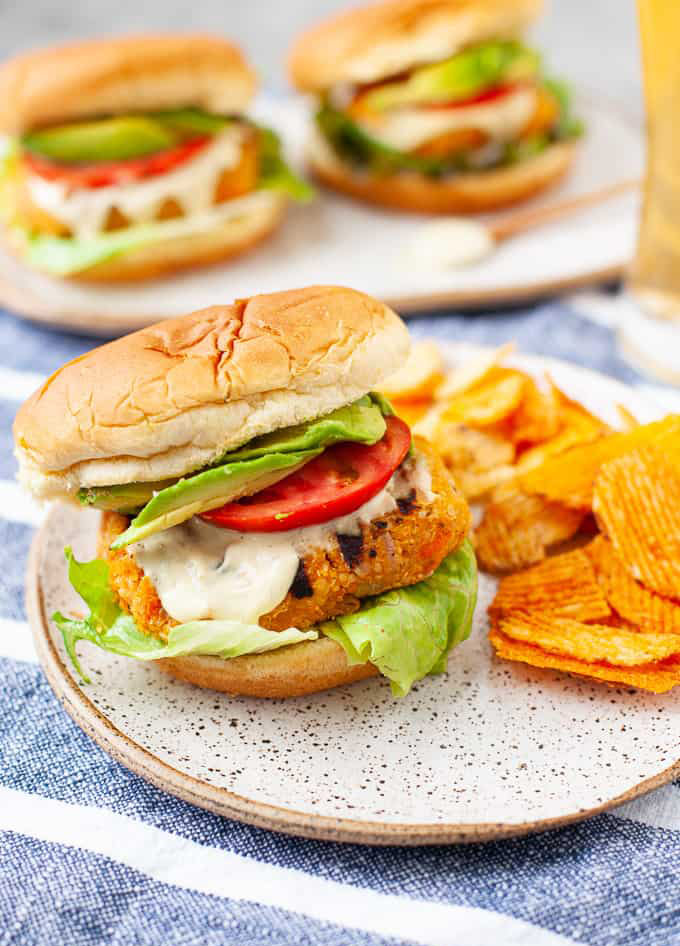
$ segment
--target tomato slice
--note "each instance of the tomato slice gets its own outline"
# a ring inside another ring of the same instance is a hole
[[[493,86],[465,99],[445,102],[441,102],[423,103],[420,107],[431,109],[442,109],[463,108],[467,106],[485,104],[503,97],[513,92],[519,87],[518,83]]]
[[[201,518],[217,526],[245,532],[277,532],[320,523],[353,512],[381,490],[407,455],[411,441],[411,429],[400,419],[392,415],[386,419],[387,429],[382,439],[372,446],[350,443],[340,443],[329,448],[301,469],[254,495],[202,514]]]
[[[132,183],[144,178],[168,172],[194,157],[213,139],[207,135],[192,138],[171,148],[142,157],[119,161],[107,161],[88,164],[66,165],[42,157],[28,151],[24,152],[23,159],[30,171],[47,180],[62,182],[74,189],[90,189]]]

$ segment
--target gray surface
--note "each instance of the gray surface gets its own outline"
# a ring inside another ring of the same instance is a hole
[[[285,54],[293,36],[311,22],[348,5],[346,0],[253,0],[206,0],[193,4],[180,0],[117,0],[83,0],[79,3],[65,0],[30,0],[21,4],[15,0],[0,0],[0,55],[6,56],[27,48],[86,36],[132,30],[207,29],[224,32],[239,41],[254,60],[264,84],[278,88],[285,87]],[[635,0],[552,0],[536,32],[547,59],[558,73],[639,113],[639,70],[636,37]]]

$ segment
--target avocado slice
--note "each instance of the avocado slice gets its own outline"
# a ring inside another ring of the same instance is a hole
[[[87,122],[57,126],[29,133],[22,138],[22,144],[25,149],[54,161],[66,163],[82,163],[125,160],[146,155],[172,147],[177,141],[179,136],[172,128],[150,117],[138,116],[122,116]]]
[[[424,102],[456,101],[469,98],[501,82],[511,82],[536,75],[541,67],[538,54],[517,42],[490,41],[470,48],[445,61],[417,69],[404,81],[386,84],[366,94],[364,100],[366,106],[377,111]]]
[[[126,514],[130,514],[138,511],[150,501],[156,493],[175,483],[175,478],[159,481],[145,482],[99,487],[85,487],[80,489],[77,494],[78,501],[85,506],[93,506],[102,510],[116,511]]]
[[[315,450],[270,454],[253,459],[224,464],[179,481],[157,493],[130,525],[112,544],[113,549],[121,548],[185,521],[193,516],[247,495],[253,495],[289,475],[322,452],[321,448]]]
[[[150,114],[152,119],[166,127],[186,137],[200,135],[215,135],[222,131],[233,120],[228,116],[212,114],[195,108],[185,108],[187,109],[168,110]]]

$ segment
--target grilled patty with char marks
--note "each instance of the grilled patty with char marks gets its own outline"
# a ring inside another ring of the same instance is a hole
[[[363,598],[391,589],[407,586],[429,577],[445,557],[461,544],[470,527],[470,513],[464,498],[458,493],[441,460],[426,441],[415,438],[414,443],[426,460],[431,477],[431,498],[415,490],[398,500],[398,509],[361,526],[361,535],[336,535],[332,545],[312,551],[301,559],[291,588],[283,601],[259,620],[260,626],[277,631],[292,627],[306,629],[324,620],[357,611]],[[143,572],[127,549],[111,550],[108,546],[128,527],[129,519],[115,512],[103,512],[99,538],[99,555],[110,563],[110,584],[122,607],[131,614],[142,631],[166,640],[169,629],[178,623],[167,614],[152,582]]]

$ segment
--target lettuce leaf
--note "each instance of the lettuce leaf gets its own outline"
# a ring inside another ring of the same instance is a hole
[[[52,617],[62,634],[66,650],[75,669],[85,683],[91,682],[81,668],[76,648],[79,641],[86,640],[109,652],[142,660],[191,655],[210,655],[228,659],[246,654],[257,654],[318,638],[319,631],[343,646],[350,664],[372,661],[390,681],[393,694],[400,697],[406,695],[414,682],[429,674],[445,672],[449,651],[469,637],[477,594],[476,562],[471,544],[467,540],[456,552],[448,556],[430,578],[415,585],[366,599],[357,613],[322,623],[317,629],[301,631],[292,627],[279,633],[233,621],[194,621],[173,627],[166,644],[140,631],[131,615],[121,609],[109,585],[109,566],[105,561],[77,562],[70,548],[65,549],[71,584],[89,607],[90,614],[81,620],[56,612]]]
[[[258,654],[285,646],[318,638],[318,633],[313,630],[303,632],[293,628],[280,632],[269,631],[257,625],[247,625],[236,621],[210,620],[187,622],[171,629],[166,643],[140,631],[131,615],[121,609],[109,585],[109,565],[100,559],[83,563],[76,561],[70,548],[66,548],[65,553],[69,568],[69,580],[76,591],[90,608],[90,614],[84,619],[70,618],[56,611],[52,617],[62,634],[66,650],[74,667],[84,682],[90,682],[81,667],[76,651],[76,646],[80,640],[87,640],[112,653],[142,660],[191,655],[211,655],[227,659],[247,654]]]
[[[319,624],[320,631],[340,644],[345,651],[350,664],[371,662],[390,680],[393,694],[399,697],[406,695],[413,683],[427,675],[445,671],[450,650],[466,639],[470,634],[477,593],[477,573],[475,556],[470,542],[466,540],[458,550],[446,558],[430,578],[408,587],[394,590],[366,600],[358,612]]]
[[[295,174],[284,160],[281,151],[280,137],[271,129],[260,126],[259,179],[257,188],[275,190],[286,194],[294,200],[303,203],[311,201],[315,195],[315,191],[306,181]]]

